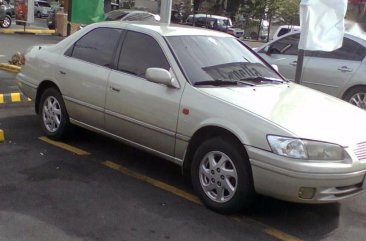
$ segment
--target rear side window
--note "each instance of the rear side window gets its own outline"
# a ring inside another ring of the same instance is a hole
[[[74,44],[70,49],[65,52],[65,55],[82,60],[99,65],[109,67],[112,61],[113,56],[116,51],[118,43],[119,42],[122,30],[118,29],[104,28],[98,28],[91,31],[85,35]]]
[[[121,50],[118,66],[118,70],[138,76],[144,78],[145,76],[146,69],[151,67],[162,68],[168,70],[171,68],[161,48],[154,38],[145,34],[129,31],[123,43],[122,52]]]
[[[342,47],[336,50],[330,52],[320,51],[313,51],[312,54],[315,57],[346,60],[357,61],[362,61],[365,57],[366,53],[366,49],[365,47],[350,39],[346,38],[344,38]]]

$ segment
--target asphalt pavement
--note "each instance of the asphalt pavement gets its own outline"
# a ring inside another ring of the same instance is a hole
[[[291,241],[310,240],[361,241],[366,240],[366,193],[340,203],[321,205],[307,205],[290,203],[259,196],[252,210],[232,216],[226,216],[215,213],[202,206],[193,192],[188,180],[181,176],[179,167],[167,161],[80,128],[76,128],[72,137],[60,143],[55,143],[43,137],[38,117],[34,114],[34,102],[0,103],[0,129],[4,130],[5,140],[0,146],[0,241],[92,240],[142,241],[147,240],[208,240],[212,241],[227,240],[278,240]],[[32,45],[58,43],[62,38],[54,36],[26,35],[10,35],[0,34],[0,55],[5,55],[0,62],[6,61],[15,51],[23,51]],[[0,94],[18,91],[15,80],[15,75],[0,70]]]

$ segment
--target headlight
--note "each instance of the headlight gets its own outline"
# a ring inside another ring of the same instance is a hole
[[[307,160],[312,160],[335,161],[342,161],[350,158],[349,157],[342,147],[338,145],[329,143],[313,141],[305,140],[294,138],[268,135],[267,138],[271,148],[273,152],[279,155],[292,158]]]

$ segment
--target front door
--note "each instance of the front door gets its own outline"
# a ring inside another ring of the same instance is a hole
[[[175,138],[179,107],[183,88],[176,88],[148,81],[145,77],[146,69],[152,67],[163,68],[171,71],[171,65],[163,50],[169,50],[163,39],[158,40],[146,34],[132,31],[126,33],[116,70],[112,70],[109,80],[106,99],[106,125],[108,133],[114,133],[123,138],[134,143],[154,150],[170,156],[174,156]]]

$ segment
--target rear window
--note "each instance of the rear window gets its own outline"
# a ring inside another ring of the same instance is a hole
[[[42,7],[51,7],[49,6],[51,5],[46,2],[38,2],[38,5]]]
[[[284,28],[280,29],[279,34],[278,32],[278,37],[286,34],[290,32],[290,28]]]

